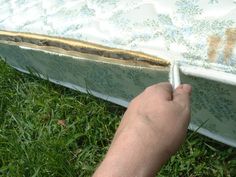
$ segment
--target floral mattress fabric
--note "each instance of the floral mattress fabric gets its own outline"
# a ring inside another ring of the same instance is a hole
[[[236,147],[236,0],[124,0],[73,0],[69,1],[63,0],[0,0],[0,31],[20,32],[37,34],[74,39],[88,42],[114,48],[141,52],[158,57],[169,62],[175,67],[171,69],[169,74],[163,74],[163,80],[166,76],[178,83],[181,81],[190,83],[194,86],[193,101],[193,119],[189,128],[197,129],[201,126],[200,133]],[[101,93],[119,82],[114,73],[118,71],[124,75],[118,77],[127,79],[127,83],[132,81],[135,85],[146,86],[141,84],[142,80],[149,77],[150,81],[155,82],[153,71],[144,70],[138,74],[136,81],[130,74],[126,73],[127,69],[121,72],[122,68],[115,69],[109,75],[104,74],[104,78],[115,76],[106,87],[106,82],[98,93],[114,95],[116,93]],[[130,90],[126,93],[118,94],[112,101],[118,103],[115,98],[119,97],[128,102],[133,95],[127,95]],[[0,55],[7,56],[8,50],[4,43],[0,49]],[[175,68],[176,66],[180,69],[180,74]],[[42,63],[38,62],[38,67],[40,68]],[[121,83],[116,89],[123,87]],[[51,65],[44,65],[44,69]],[[131,69],[132,73],[138,71]],[[23,59],[26,54],[22,55]],[[137,88],[134,86],[133,91]],[[39,57],[38,61],[42,59]],[[63,78],[56,80],[63,80]]]
[[[179,60],[193,65],[197,65],[236,74],[236,0],[164,0],[160,1],[152,0],[77,0],[70,1],[56,0],[33,0],[0,0],[0,29],[14,31],[35,33],[72,38],[96,43],[112,47],[141,51],[158,56],[167,60]]]

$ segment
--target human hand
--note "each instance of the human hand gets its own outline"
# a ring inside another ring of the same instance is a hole
[[[149,87],[143,92],[131,101],[117,130],[110,148],[103,162],[94,175],[95,176],[118,176],[122,177],[129,176],[154,176],[155,174],[161,167],[178,149],[185,137],[190,118],[190,102],[191,86],[186,84],[180,85],[176,90],[172,91],[172,86],[168,83],[161,83]]]

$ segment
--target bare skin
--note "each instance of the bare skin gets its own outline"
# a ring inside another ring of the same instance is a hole
[[[139,95],[131,101],[117,130],[111,145],[103,161],[94,174],[93,177],[146,177],[155,176],[162,166],[178,149],[183,142],[185,138],[190,118],[190,104],[191,86],[187,84],[180,85],[177,89],[173,90],[169,83],[160,83],[147,88]]]

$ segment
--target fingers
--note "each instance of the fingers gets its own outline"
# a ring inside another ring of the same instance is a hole
[[[189,107],[190,103],[190,98],[192,90],[192,89],[191,85],[187,84],[183,84],[179,86],[175,89],[175,90],[173,94],[173,101],[177,102],[180,105],[184,107]]]
[[[173,90],[171,84],[167,82],[163,82],[163,83],[156,84],[149,87],[148,87],[146,91],[147,91],[149,95],[150,93],[150,96],[154,96],[154,94],[161,100],[166,100],[168,101],[172,100],[173,94]]]

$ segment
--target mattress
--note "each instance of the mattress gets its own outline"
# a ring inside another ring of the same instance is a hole
[[[46,1],[42,0],[0,0],[0,56],[11,66],[23,72],[29,73],[67,87],[88,93],[123,106],[127,106],[130,100],[142,91],[145,87],[158,82],[170,81],[173,87],[177,87],[181,82],[193,85],[192,104],[192,118],[189,128],[209,137],[229,145],[236,147],[236,23],[236,0],[163,0],[159,1],[153,0],[73,0],[69,1],[59,0]]]

